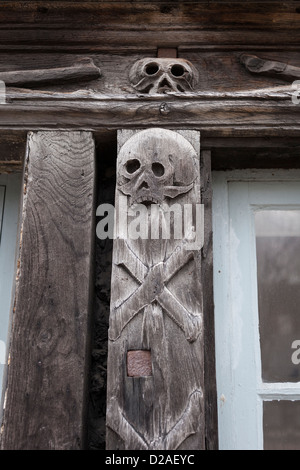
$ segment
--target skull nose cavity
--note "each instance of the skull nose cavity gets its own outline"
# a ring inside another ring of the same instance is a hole
[[[157,88],[162,89],[166,89],[173,90],[173,86],[172,85],[168,80],[167,78],[163,78],[163,80],[159,83],[159,87]]]
[[[145,181],[143,182],[142,182],[138,189],[140,190],[143,189],[149,189],[149,186],[147,182]]]

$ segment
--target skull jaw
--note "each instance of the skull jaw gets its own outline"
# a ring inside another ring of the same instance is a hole
[[[139,191],[133,195],[130,195],[130,204],[131,206],[135,204],[142,204],[146,206],[153,204],[161,205],[163,201],[164,198],[162,194],[153,193],[151,190],[144,189],[141,191]]]
[[[120,188],[121,192],[125,195],[130,197],[130,206],[137,204],[142,204],[146,206],[150,206],[152,204],[156,204],[162,206],[165,199],[170,198],[168,199],[173,199],[180,195],[185,194],[191,190],[194,186],[194,182],[189,185],[185,186],[164,186],[162,195],[156,192],[155,194],[149,189],[144,189],[135,193],[129,192],[124,190],[124,188]]]

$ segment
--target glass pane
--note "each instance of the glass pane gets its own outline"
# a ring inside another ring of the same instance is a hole
[[[300,450],[300,401],[278,401],[264,402],[263,407],[264,419],[263,417],[264,435],[264,450]]]
[[[0,186],[0,242],[1,240],[1,231],[2,227],[3,211],[4,200],[5,188],[4,186]]]
[[[267,382],[295,382],[300,381],[300,364],[291,359],[293,354],[292,343],[298,339],[300,344],[300,210],[274,211],[262,210],[255,213],[257,262],[259,323],[262,364],[262,379]]]

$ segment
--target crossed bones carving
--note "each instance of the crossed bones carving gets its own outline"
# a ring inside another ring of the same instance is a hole
[[[176,450],[188,436],[196,433],[201,424],[199,420],[199,411],[202,405],[203,394],[201,389],[195,389],[189,397],[188,404],[177,422],[165,436],[155,436],[150,440],[140,435],[128,421],[118,404],[115,398],[111,399],[108,405],[109,410],[107,426],[119,435],[126,445],[126,449],[137,448],[141,450]]]
[[[202,328],[202,321],[201,312],[195,307],[196,311],[192,313],[183,305],[179,301],[167,287],[168,283],[178,271],[182,269],[194,256],[194,252],[185,248],[186,240],[176,247],[166,261],[160,262],[149,268],[140,260],[123,239],[117,239],[118,247],[116,264],[124,268],[139,284],[136,290],[118,304],[114,306],[112,313],[109,331],[109,339],[114,341],[120,337],[122,331],[131,320],[148,305],[157,302],[166,313],[183,331],[188,341],[192,342],[196,340],[200,333]]]

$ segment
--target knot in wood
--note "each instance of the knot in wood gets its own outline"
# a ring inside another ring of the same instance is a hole
[[[170,108],[168,104],[164,102],[162,103],[161,104],[159,110],[160,114],[164,115],[168,115],[170,112]]]

